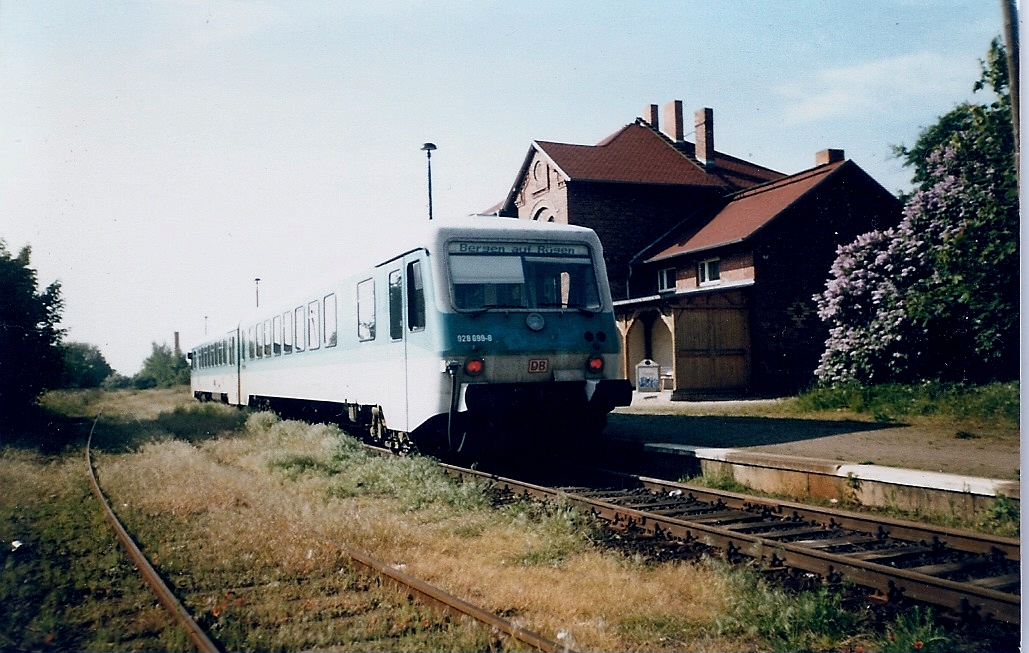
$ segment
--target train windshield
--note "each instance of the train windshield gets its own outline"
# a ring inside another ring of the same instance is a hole
[[[494,309],[558,310],[565,309],[593,312],[601,309],[600,295],[590,248],[582,244],[533,244],[501,242],[452,242],[449,247],[449,267],[453,300],[457,310],[476,311]]]

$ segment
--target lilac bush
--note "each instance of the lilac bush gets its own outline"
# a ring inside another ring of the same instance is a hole
[[[892,229],[864,234],[850,244],[839,247],[824,293],[815,296],[819,317],[829,325],[829,338],[815,374],[821,382],[833,385],[852,382],[868,384],[933,378],[972,380],[1000,354],[996,348],[999,331],[1017,332],[1017,295],[1001,314],[992,312],[1005,303],[997,297],[1018,283],[997,270],[998,263],[1017,261],[1017,215],[1013,225],[997,220],[996,207],[1004,203],[997,173],[986,162],[962,152],[967,136],[963,133],[930,154],[926,163],[930,181],[908,199],[900,225]],[[990,290],[990,277],[1000,278],[1000,288]]]

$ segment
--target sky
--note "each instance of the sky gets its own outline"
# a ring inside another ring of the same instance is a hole
[[[992,38],[1002,35],[1001,3],[984,0],[743,1],[649,0],[490,1],[470,0],[355,2],[150,0],[146,2],[5,0],[0,3],[0,237],[13,254],[28,245],[41,286],[61,282],[66,340],[96,345],[117,372],[134,375],[156,343],[171,345],[176,331],[185,349],[227,330],[254,307],[259,284],[261,305],[287,301],[312,283],[329,278],[412,224],[427,219],[427,160],[421,144],[432,141],[433,214],[437,217],[481,212],[504,199],[533,140],[594,144],[641,116],[646,106],[682,99],[687,118],[700,107],[714,108],[716,149],[789,174],[811,168],[816,150],[839,148],[890,191],[908,190],[910,174],[892,154],[892,146],[913,144],[921,131],[960,102],[991,100],[971,91]]]

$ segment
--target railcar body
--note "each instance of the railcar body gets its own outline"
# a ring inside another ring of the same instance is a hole
[[[354,271],[340,282],[242,320],[234,329],[192,350],[192,391],[198,399],[261,407],[367,427],[372,439],[399,448],[411,441],[423,452],[532,446],[533,440],[555,440],[598,433],[612,408],[630,403],[631,385],[618,377],[619,343],[599,238],[590,229],[496,218],[430,222],[376,265]]]

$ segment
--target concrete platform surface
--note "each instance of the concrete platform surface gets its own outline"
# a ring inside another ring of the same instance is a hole
[[[731,449],[752,454],[762,453],[854,465],[856,470],[868,473],[878,467],[1018,482],[1020,469],[1020,446],[1018,434],[1007,430],[978,429],[973,432],[894,423],[881,423],[850,420],[812,420],[783,417],[736,416],[725,413],[771,409],[778,400],[671,402],[669,392],[656,393],[635,393],[632,405],[612,412],[604,437],[641,444],[662,443],[717,449]]]

